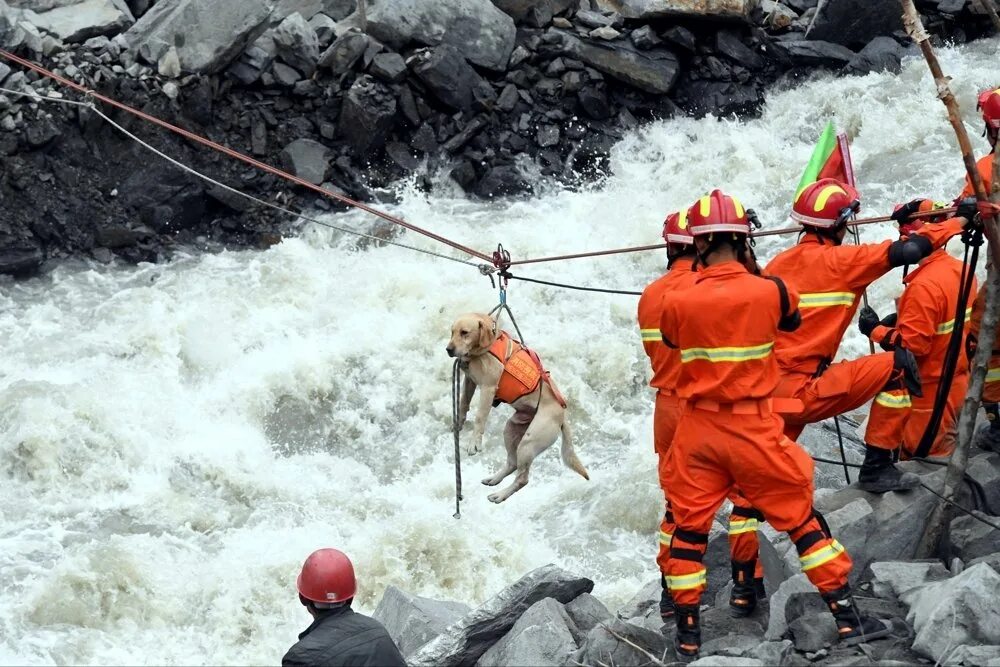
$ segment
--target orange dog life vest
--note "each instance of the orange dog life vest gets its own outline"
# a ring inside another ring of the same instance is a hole
[[[547,382],[560,404],[565,408],[566,402],[554,385],[536,353],[512,339],[507,332],[501,331],[488,351],[503,365],[503,371],[495,395],[494,406],[504,403],[511,404],[536,390],[541,382]]]

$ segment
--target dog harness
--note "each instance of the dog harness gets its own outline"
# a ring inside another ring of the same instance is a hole
[[[538,355],[510,337],[507,332],[501,331],[489,349],[489,353],[495,357],[503,366],[503,371],[495,394],[494,407],[502,403],[512,404],[519,399],[535,391],[541,382],[548,384],[560,405],[565,408],[566,402],[551,380],[549,372],[545,370]]]

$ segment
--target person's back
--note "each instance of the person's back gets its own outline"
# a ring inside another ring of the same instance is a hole
[[[299,637],[299,641],[289,649],[282,660],[282,666],[315,665],[336,665],[346,667],[388,667],[405,666],[405,661],[386,630],[377,620],[355,612],[348,605],[339,608],[320,612],[313,623]]]

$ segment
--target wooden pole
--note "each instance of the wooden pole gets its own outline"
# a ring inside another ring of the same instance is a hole
[[[992,22],[996,31],[1000,34],[1000,17],[994,4],[994,0],[976,0],[979,5],[985,12],[988,15]]]
[[[359,16],[360,28],[362,32],[367,33],[367,0],[357,0],[357,9]]]

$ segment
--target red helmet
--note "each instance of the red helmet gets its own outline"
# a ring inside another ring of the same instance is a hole
[[[978,101],[978,109],[980,109],[985,123],[991,128],[996,129],[1000,129],[1000,88],[983,91],[979,96]]]
[[[663,230],[663,239],[669,244],[689,245],[693,244],[693,238],[688,223],[688,210],[682,210],[682,211],[670,213],[665,220]]]
[[[857,203],[860,199],[860,194],[851,186],[833,178],[826,178],[817,181],[803,188],[796,197],[790,218],[805,226],[824,228],[832,228],[842,221],[842,215],[845,209],[850,208],[856,211]]]
[[[915,232],[924,226],[924,224],[941,222],[946,216],[942,215],[925,218],[915,218],[898,224],[901,236],[907,236]],[[945,208],[948,206],[946,203],[936,202],[930,199],[922,199],[916,212],[924,213]],[[894,206],[894,211],[902,207],[902,203]]]
[[[354,598],[356,591],[356,581],[353,566],[349,558],[341,551],[325,547],[314,552],[307,558],[297,579],[297,590],[302,597],[315,603],[338,603]]]
[[[751,231],[751,225],[745,209],[739,200],[725,194],[720,190],[716,189],[712,193],[701,198],[687,210],[687,216],[690,232],[693,236],[699,236],[722,232],[728,232],[749,235]]]

